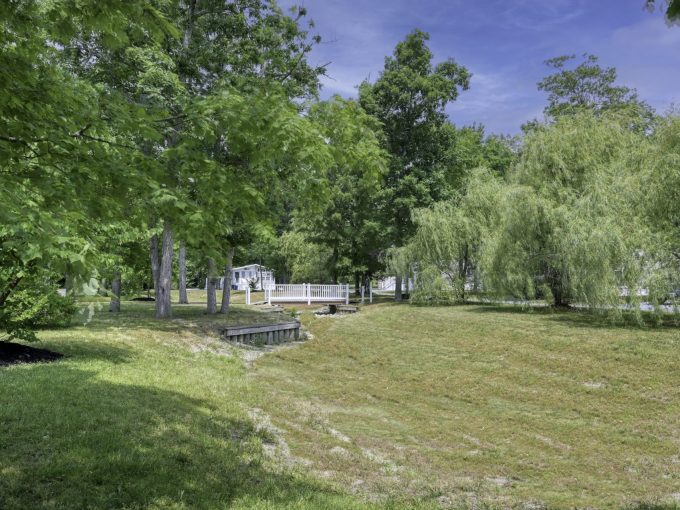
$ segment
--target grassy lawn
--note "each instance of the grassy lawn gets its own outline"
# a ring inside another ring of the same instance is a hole
[[[124,303],[120,317],[110,315],[103,301],[91,300],[78,317],[79,324],[67,330],[43,331],[36,346],[62,352],[68,357],[57,363],[0,367],[0,509],[115,508],[137,509],[288,508],[304,509],[361,507],[359,501],[334,489],[326,482],[316,480],[303,469],[274,462],[264,453],[275,439],[267,431],[255,426],[249,414],[250,385],[243,362],[235,350],[215,338],[212,327],[215,321],[236,324],[273,321],[271,315],[236,307],[228,318],[211,319],[203,314],[203,305],[175,306],[173,321],[163,322],[152,319],[153,303]]]
[[[676,508],[680,493],[680,330],[617,327],[580,313],[524,312],[516,309],[475,306],[443,308],[418,308],[405,305],[376,305],[350,317],[305,319],[316,339],[300,347],[261,358],[255,365],[254,379],[260,390],[263,408],[284,432],[293,454],[308,460],[319,475],[372,497],[411,497],[448,504],[507,506],[537,502],[552,507],[624,507],[646,502]]]
[[[622,507],[642,502],[670,504],[680,486],[680,330],[625,328],[599,324],[583,314],[524,313],[508,308],[481,307],[423,308],[385,304],[366,306],[357,315],[318,319],[307,313],[302,317],[315,339],[256,357],[216,339],[215,325],[278,321],[279,317],[237,304],[227,317],[207,317],[203,312],[204,292],[191,293],[192,305],[175,306],[172,321],[153,320],[153,303],[125,302],[120,316],[110,315],[103,300],[89,300],[70,329],[41,332],[37,347],[52,349],[68,356],[57,363],[0,367],[0,509],[113,508],[140,509],[284,508],[307,509],[502,507],[541,503],[553,507]]]

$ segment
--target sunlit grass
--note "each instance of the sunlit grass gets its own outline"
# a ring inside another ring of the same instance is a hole
[[[366,308],[353,317],[305,319],[316,340],[260,359],[254,369],[263,407],[286,434],[293,453],[309,460],[320,475],[372,496],[410,497],[447,504],[509,506],[532,503],[558,507],[620,507],[646,502],[675,508],[680,491],[680,330],[673,328],[620,327],[590,315],[575,313],[525,312],[514,308],[474,306],[439,308],[381,305]]]

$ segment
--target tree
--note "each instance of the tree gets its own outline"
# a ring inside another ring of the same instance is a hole
[[[677,292],[680,288],[680,211],[677,205],[680,199],[680,117],[676,114],[662,119],[656,128],[652,140],[652,148],[638,176],[639,192],[635,205],[644,215],[645,222],[653,232],[655,244],[645,246],[645,251],[654,259],[655,277],[652,283],[652,295],[661,301],[667,299],[669,290]]]
[[[449,189],[457,191],[463,188],[471,170],[481,167],[485,167],[492,170],[499,175],[505,174],[510,168],[516,159],[518,139],[510,137],[497,135],[485,136],[484,127],[480,125],[475,125],[456,129],[452,126],[454,134],[445,156],[445,163],[447,171],[447,178]]]
[[[261,209],[255,181],[291,175],[310,162],[314,143],[306,146],[302,142],[313,142],[312,138],[300,135],[300,131],[309,131],[303,119],[299,119],[291,99],[314,96],[318,89],[318,76],[324,72],[323,67],[309,67],[306,57],[318,37],[309,38],[299,23],[305,12],[300,8],[295,19],[283,14],[274,2],[242,0],[223,2],[193,0],[173,6],[168,15],[180,21],[183,37],[171,54],[180,80],[184,85],[191,112],[167,139],[171,148],[167,152],[173,162],[168,170],[185,167],[184,179],[175,181],[182,190],[188,188],[196,191],[190,197],[196,210],[190,229],[186,228],[187,208],[174,211],[190,236],[200,232],[207,260],[223,260],[228,250],[214,243],[231,231],[229,211],[235,211],[234,198],[239,191],[243,192],[240,210],[245,216]],[[208,221],[209,211],[221,211],[222,221]],[[236,119],[225,108],[233,108],[241,114]],[[271,149],[278,149],[277,155],[266,162],[263,155],[275,155]],[[237,121],[226,125],[224,118]],[[241,133],[236,132],[236,124],[243,128]],[[210,130],[211,124],[223,131]],[[232,189],[216,185],[221,182]],[[196,112],[202,112],[202,118],[196,116]],[[290,173],[280,172],[285,167]]]
[[[105,48],[113,49],[126,43],[125,30],[132,18],[151,41],[160,41],[169,34],[169,26],[150,1],[128,2],[109,0],[81,6],[72,0],[30,1],[5,3],[0,8],[3,23],[0,32],[0,65],[6,70],[0,83],[0,201],[4,204],[0,213],[0,246],[11,262],[3,265],[0,283],[0,328],[6,329],[4,319],[21,314],[15,306],[11,313],[6,311],[14,294],[28,291],[44,271],[63,274],[68,271],[71,279],[91,271],[97,246],[95,225],[91,218],[112,219],[117,217],[128,182],[138,182],[153,164],[131,148],[128,141],[146,128],[146,120],[139,108],[129,107],[122,96],[101,88],[69,69],[65,62],[66,49],[72,39],[83,33],[98,33]]]
[[[576,55],[556,57],[545,62],[548,67],[554,70],[554,73],[546,77],[538,83],[538,89],[548,93],[548,104],[544,110],[547,117],[553,120],[564,115],[570,115],[587,110],[599,115],[606,112],[628,109],[637,113],[644,125],[648,126],[654,115],[652,109],[645,103],[639,99],[636,91],[628,87],[615,84],[617,76],[616,69],[611,67],[603,69],[598,63],[598,57],[585,53],[581,62],[571,69],[568,65],[576,60]]]
[[[499,222],[483,247],[483,270],[485,287],[499,294],[524,299],[541,297],[557,307],[577,303],[598,307],[618,305],[621,286],[637,290],[649,273],[651,261],[646,250],[651,243],[648,229],[634,205],[640,189],[636,183],[649,144],[644,134],[629,129],[630,117],[624,114],[608,112],[600,115],[586,111],[558,118],[554,124],[528,134],[519,163],[513,168],[502,195],[498,197]],[[631,302],[639,299],[631,294]]]
[[[324,283],[331,277],[327,263],[331,255],[330,250],[322,245],[309,242],[301,232],[290,231],[283,234],[280,239],[280,250],[285,260],[287,273],[290,277],[290,282],[319,283]]]
[[[414,211],[416,231],[408,247],[409,255],[418,271],[412,301],[417,303],[438,304],[466,301],[466,287],[472,280],[475,290],[479,290],[482,274],[482,251],[500,220],[501,211],[498,202],[503,193],[504,180],[493,171],[486,168],[477,168],[469,174],[459,195],[451,200],[440,202],[430,208]]]
[[[125,48],[109,51],[96,34],[85,33],[71,46],[77,69],[92,81],[124,94],[132,105],[140,104],[150,117],[160,136],[136,138],[133,143],[142,152],[154,157],[156,170],[148,182],[150,213],[146,221],[151,227],[150,258],[156,286],[156,316],[165,317],[171,314],[170,292],[173,262],[173,244],[176,239],[193,249],[200,248],[202,256],[220,263],[228,250],[217,245],[230,232],[230,214],[239,207],[252,216],[261,206],[254,181],[258,178],[292,175],[294,168],[300,170],[301,159],[285,161],[302,144],[283,142],[294,136],[301,140],[311,140],[293,131],[301,125],[295,122],[299,109],[291,99],[312,97],[318,89],[318,76],[324,68],[308,66],[306,57],[317,37],[310,38],[300,24],[305,10],[299,10],[295,18],[284,15],[274,2],[243,0],[220,2],[193,0],[186,2],[167,1],[159,3],[158,10],[173,23],[173,35],[161,45],[148,40],[134,25],[128,30]],[[259,143],[280,149],[284,145],[292,149],[279,151],[280,157],[263,164],[257,155],[273,153]],[[240,112],[235,124],[225,126],[226,107]],[[247,144],[234,133],[237,125],[254,142]],[[213,211],[220,211],[219,221],[212,217]]]
[[[186,244],[184,241],[180,241],[179,245],[178,260],[178,276],[179,304],[188,304],[187,286],[186,257]]]
[[[458,98],[459,90],[466,90],[469,85],[470,74],[467,70],[450,59],[434,66],[432,62],[433,55],[427,46],[429,35],[416,29],[397,45],[393,56],[385,58],[385,67],[374,84],[363,82],[359,89],[359,99],[363,108],[382,122],[385,134],[385,147],[390,155],[390,163],[383,194],[380,200],[383,226],[389,237],[390,242],[396,246],[403,246],[414,230],[410,212],[417,207],[425,207],[447,196],[446,173],[443,163],[447,149],[450,145],[452,132],[447,126],[446,105]],[[396,285],[400,293],[400,278]]]
[[[357,289],[360,281],[376,271],[380,263],[378,255],[383,241],[380,223],[375,219],[375,204],[387,164],[387,156],[380,146],[381,129],[376,119],[368,115],[357,102],[335,96],[331,100],[318,103],[311,107],[308,117],[319,130],[330,153],[331,162],[325,169],[323,177],[327,191],[312,204],[303,202],[295,204],[297,208],[293,226],[304,235],[307,241],[319,245],[319,252],[330,252],[330,258],[325,262],[332,280],[337,283],[340,277],[354,276]]]

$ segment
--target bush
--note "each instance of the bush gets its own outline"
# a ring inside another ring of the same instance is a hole
[[[55,287],[47,284],[29,281],[11,294],[0,311],[0,331],[4,331],[7,336],[3,340],[21,339],[29,341],[36,341],[34,330],[49,327],[65,327],[69,325],[76,310],[75,299],[71,297],[66,297],[59,295]]]

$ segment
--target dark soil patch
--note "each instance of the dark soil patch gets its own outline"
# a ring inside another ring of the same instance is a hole
[[[63,355],[49,350],[30,347],[25,345],[8,342],[0,342],[0,367],[13,364],[24,363],[50,362],[55,361],[63,357]]]
[[[151,302],[155,301],[155,298],[151,297],[136,297],[129,300],[132,301],[136,301]]]

